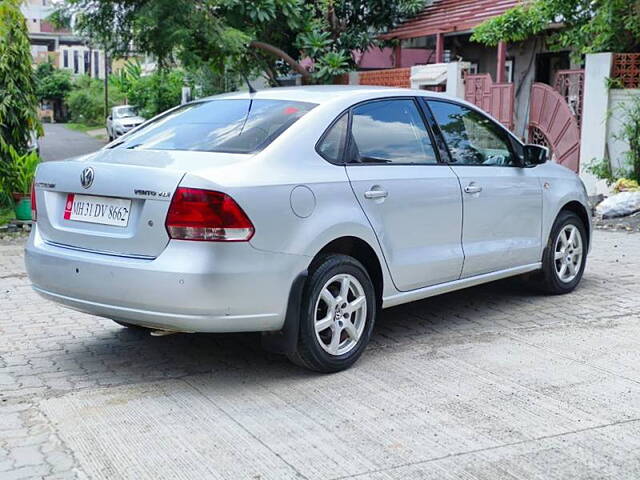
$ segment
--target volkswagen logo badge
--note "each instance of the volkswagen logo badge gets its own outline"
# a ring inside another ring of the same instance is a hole
[[[93,183],[95,174],[93,168],[89,167],[88,167],[83,170],[80,178],[81,184],[83,188],[88,189]]]

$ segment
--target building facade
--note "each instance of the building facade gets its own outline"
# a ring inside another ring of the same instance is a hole
[[[54,6],[50,0],[26,0],[21,7],[22,12],[26,19],[28,28],[32,55],[34,64],[50,61],[55,67],[68,70],[75,75],[87,75],[97,78],[105,78],[105,60],[103,51],[94,47],[84,39],[74,34],[70,30],[58,29],[47,19],[54,12]]]

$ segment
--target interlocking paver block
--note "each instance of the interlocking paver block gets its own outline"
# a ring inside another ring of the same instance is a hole
[[[111,321],[68,310],[40,298],[32,290],[24,270],[21,246],[0,246],[0,478],[170,478],[373,478],[377,479],[414,478],[639,478],[640,468],[640,235],[597,231],[582,287],[569,296],[547,296],[529,291],[516,280],[507,280],[386,310],[381,314],[367,353],[352,370],[329,376],[311,374],[261,352],[258,335],[176,335],[158,338],[120,328]]]

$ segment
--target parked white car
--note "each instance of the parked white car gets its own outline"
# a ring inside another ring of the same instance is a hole
[[[364,351],[380,309],[512,276],[529,274],[550,294],[570,293],[581,280],[590,243],[591,224],[586,191],[577,174],[547,160],[544,147],[525,145],[495,121],[469,103],[426,91],[381,88],[328,86],[272,89],[254,93],[236,93],[200,100],[173,109],[98,152],[68,161],[41,164],[37,173],[33,203],[38,218],[26,248],[27,271],[37,293],[77,310],[113,319],[122,325],[177,332],[262,332],[265,348],[287,354],[294,362],[325,373],[350,367]]]
[[[136,107],[129,105],[120,105],[122,106],[113,107],[106,121],[106,129],[110,141],[128,132],[145,122],[145,119],[139,115]]]

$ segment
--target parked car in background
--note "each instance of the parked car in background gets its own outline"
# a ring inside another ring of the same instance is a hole
[[[123,326],[177,332],[261,332],[265,348],[286,354],[297,364],[326,373],[350,367],[365,350],[380,309],[508,277],[525,274],[552,295],[571,292],[580,283],[590,245],[591,223],[586,190],[576,173],[548,160],[545,147],[523,144],[504,127],[471,104],[433,92],[375,87],[319,86],[271,89],[255,93],[233,93],[181,105],[95,153],[68,161],[43,163],[38,169],[33,202],[38,217],[26,248],[26,267],[35,290],[47,298],[81,311],[110,318]]]
[[[107,133],[110,141],[126,133],[145,122],[145,119],[139,115],[136,107],[129,105],[120,105],[122,106],[113,107],[107,119],[106,126]]]

